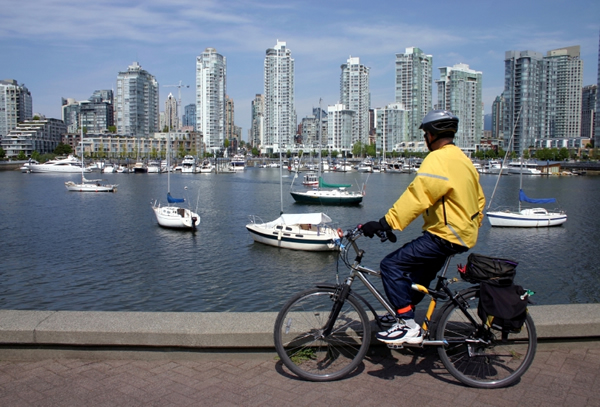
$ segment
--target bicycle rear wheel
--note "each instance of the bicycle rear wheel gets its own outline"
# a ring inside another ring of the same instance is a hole
[[[536,330],[530,315],[528,315],[520,333],[510,333],[506,339],[502,340],[502,332],[485,327],[482,332],[477,332],[477,327],[468,319],[463,311],[455,304],[450,303],[442,313],[436,332],[437,339],[446,341],[448,345],[438,347],[439,355],[446,369],[459,381],[469,386],[481,388],[498,388],[507,386],[518,380],[527,370],[531,364],[535,355],[537,344]],[[467,311],[479,324],[480,320],[477,314],[477,308],[479,297],[479,289],[469,289],[461,292],[462,302],[467,307]]]
[[[361,363],[369,346],[371,335],[370,323],[366,313],[361,305],[353,296],[349,296],[344,303],[329,335],[323,337],[323,332],[335,302],[336,292],[335,288],[314,288],[297,294],[287,302],[277,316],[274,331],[274,340],[277,352],[285,366],[302,379],[314,381],[329,381],[339,379],[349,374]]]

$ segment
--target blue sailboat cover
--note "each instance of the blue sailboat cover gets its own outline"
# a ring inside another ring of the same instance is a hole
[[[556,199],[554,198],[539,199],[535,199],[527,197],[522,189],[520,189],[519,194],[519,200],[522,202],[537,203],[541,204],[548,203],[552,203],[556,202]]]
[[[169,203],[180,203],[185,201],[185,199],[181,198],[176,198],[172,197],[170,193],[167,194],[167,199]]]

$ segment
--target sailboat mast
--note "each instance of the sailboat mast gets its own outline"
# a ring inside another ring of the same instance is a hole
[[[167,168],[168,194],[170,194],[170,168],[171,164],[170,155],[170,128],[169,128],[167,140]]]
[[[281,147],[279,150],[279,168],[280,188],[280,215],[283,214],[283,183],[282,179],[283,177],[282,162],[282,158]]]
[[[319,159],[318,168],[318,174],[319,180],[320,182],[321,172],[322,162],[321,151],[322,147],[321,138],[321,125],[322,127],[321,118],[321,111],[322,113],[321,103],[322,99],[320,99],[319,104],[319,117],[317,125],[318,143],[318,149],[319,147],[318,156],[318,161]]]

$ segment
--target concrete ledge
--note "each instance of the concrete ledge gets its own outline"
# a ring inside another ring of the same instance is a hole
[[[0,310],[0,344],[5,345],[99,346],[182,347],[214,349],[273,348],[273,327],[277,313],[242,313],[106,312],[52,311],[34,311]],[[569,305],[531,306],[530,310],[540,339],[571,339],[600,337],[600,304],[571,304]]]

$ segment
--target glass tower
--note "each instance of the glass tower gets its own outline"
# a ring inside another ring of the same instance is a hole
[[[340,94],[340,101],[346,108],[355,112],[352,133],[352,144],[359,142],[368,145],[369,125],[370,93],[369,92],[369,68],[361,64],[359,57],[349,57],[346,64],[341,65]]]
[[[227,70],[225,57],[217,53],[216,49],[212,48],[206,48],[204,52],[196,58],[196,130],[202,132],[203,138],[207,149],[215,153],[223,147],[225,136],[226,80]]]
[[[405,54],[396,54],[395,102],[402,104],[409,113],[408,139],[411,141],[421,141],[422,137],[422,133],[419,129],[422,119],[432,108],[432,56],[424,54],[421,49],[414,47],[406,48]]]
[[[119,72],[117,79],[117,87],[115,99],[116,122],[117,132],[122,135],[140,137],[146,137],[151,133],[159,131],[159,86],[157,81],[154,76],[142,69],[138,62],[134,62],[129,66],[127,71]]]
[[[261,152],[271,152],[276,153],[285,149],[293,143],[296,132],[297,121],[295,108],[294,83],[295,79],[294,60],[291,55],[291,50],[286,47],[286,42],[277,41],[276,47],[266,49],[266,56],[264,62],[264,138]]]
[[[480,141],[483,135],[483,113],[482,90],[482,72],[469,69],[469,66],[465,64],[458,64],[451,67],[444,67],[440,68],[440,79],[436,81],[438,88],[438,108],[448,110],[459,118],[459,127],[454,141],[456,145],[464,151],[469,151],[474,152],[476,146]]]

